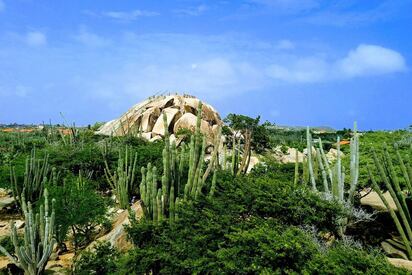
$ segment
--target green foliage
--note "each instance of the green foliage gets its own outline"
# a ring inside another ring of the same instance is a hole
[[[71,230],[73,237],[73,242],[76,249],[85,246],[91,241],[97,227],[105,223],[106,219],[105,215],[107,207],[107,201],[100,195],[95,192],[85,179],[81,178],[67,178],[62,186],[50,186],[50,194],[56,199],[56,233],[59,244],[62,244],[66,239],[68,231]]]
[[[230,258],[230,254],[237,250],[239,258],[253,258],[246,262],[240,270],[249,271],[256,270],[280,270],[280,264],[291,259],[302,261],[312,253],[315,246],[308,237],[301,238],[305,233],[293,225],[308,225],[327,230],[335,230],[336,226],[333,221],[338,219],[337,213],[341,211],[335,203],[326,201],[315,195],[307,197],[306,193],[310,191],[302,189],[293,193],[293,188],[269,178],[239,177],[234,180],[230,175],[219,173],[216,184],[217,193],[211,198],[202,195],[193,201],[182,201],[176,210],[178,218],[173,224],[162,221],[155,224],[147,220],[136,222],[128,229],[131,238],[136,246],[136,250],[120,261],[120,273],[136,272],[141,274],[152,270],[154,274],[163,273],[192,273],[215,272],[219,273],[232,272],[235,265],[236,257]],[[296,268],[293,261],[289,264],[291,269]],[[257,249],[253,243],[259,243],[262,247]],[[241,240],[247,235],[250,240]],[[252,269],[259,264],[262,265],[257,269]],[[275,256],[283,252],[284,256]],[[298,255],[293,254],[296,248],[301,248],[295,251]],[[273,260],[270,266],[265,265]],[[259,253],[253,254],[256,249]]]
[[[266,149],[270,147],[269,142],[269,134],[265,126],[259,124],[260,116],[255,119],[244,115],[240,115],[231,113],[232,114],[228,114],[224,121],[229,127],[236,131],[243,133],[247,130],[252,133],[252,141],[251,143],[252,147],[256,152],[261,153]],[[224,129],[223,132],[224,134],[228,131]]]
[[[88,143],[81,146],[74,146],[58,145],[50,146],[47,151],[49,154],[49,162],[51,166],[65,173],[71,173],[77,175],[81,171],[93,171],[93,178],[102,178],[104,174],[104,160],[102,156],[98,146],[94,143]]]
[[[281,273],[298,272],[305,266],[312,256],[318,253],[318,247],[310,235],[298,228],[294,227],[287,227],[278,225],[273,219],[261,221],[253,227],[231,232],[226,235],[228,243],[216,252],[216,260],[219,264],[218,267],[226,273],[240,274],[275,273]]]
[[[312,260],[307,264],[303,273],[306,274],[328,274],[332,275],[337,274],[367,274],[371,275],[380,274],[384,275],[389,274],[409,274],[406,270],[396,268],[389,264],[386,258],[377,251],[370,251],[358,249],[338,243],[325,251],[316,254]]]
[[[108,274],[114,274],[116,271],[116,261],[119,256],[119,252],[110,246],[111,243],[103,242],[97,244],[93,251],[83,251],[75,260],[73,264],[73,274],[80,275],[97,274],[101,275]]]

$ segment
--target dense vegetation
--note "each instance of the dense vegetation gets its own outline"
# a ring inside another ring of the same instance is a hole
[[[405,272],[390,265],[376,244],[363,241],[356,235],[350,235],[352,224],[362,223],[362,218],[334,197],[329,197],[312,189],[310,183],[303,180],[295,181],[295,165],[275,163],[270,157],[272,148],[279,145],[295,147],[301,150],[306,147],[306,131],[292,131],[274,130],[267,124],[260,125],[258,119],[232,115],[225,121],[234,129],[246,133],[245,129],[252,131],[250,147],[263,155],[264,163],[257,166],[247,175],[236,170],[233,165],[242,165],[245,152],[224,156],[229,165],[215,164],[209,177],[201,177],[211,162],[202,163],[202,140],[195,135],[186,139],[188,144],[186,152],[162,142],[149,143],[137,137],[107,137],[95,136],[92,129],[71,129],[71,134],[65,136],[53,127],[30,133],[0,133],[0,187],[19,191],[16,207],[8,215],[21,215],[23,189],[27,191],[27,163],[34,159],[45,169],[39,182],[30,188],[41,191],[30,197],[34,212],[38,213],[44,202],[42,189],[47,188],[48,197],[53,200],[53,237],[61,254],[72,246],[77,255],[72,270],[75,274],[192,274],[257,274],[405,274]],[[141,200],[146,216],[132,222],[127,231],[134,248],[126,253],[121,253],[106,243],[99,244],[94,251],[82,250],[97,237],[111,229],[111,223],[107,214],[109,208],[119,203],[119,184],[127,184],[126,203],[119,208],[128,208],[128,203],[142,199],[142,183],[148,179],[147,169],[141,173],[141,167],[157,167],[158,181],[153,181],[153,173],[149,177],[159,190],[149,201]],[[407,161],[410,144],[408,131],[368,132],[360,135],[360,164],[359,189],[371,186],[367,165],[374,165],[372,153],[369,146],[375,147],[379,153],[385,143],[396,144],[401,156]],[[177,180],[187,183],[190,177],[198,185],[193,196],[185,196],[184,185],[181,192],[173,190]],[[336,134],[313,134],[314,138],[322,137],[326,150],[336,145]],[[9,238],[2,238],[0,244],[13,254],[14,246]],[[341,225],[344,219],[355,223],[347,223],[349,233],[342,235]],[[344,139],[351,139],[351,131],[345,130],[337,134]],[[393,176],[403,173],[396,158]],[[182,169],[168,170],[182,159]],[[352,207],[362,212],[360,205],[357,196]],[[115,181],[108,180],[107,172],[117,176]],[[241,148],[248,146],[240,141],[232,144]],[[388,188],[379,180],[375,188]],[[343,166],[349,167],[349,158],[343,158]],[[171,203],[163,206],[165,193]],[[344,154],[350,155],[349,148],[342,147]],[[390,155],[395,153],[393,147],[389,147]],[[197,163],[190,159],[192,151]],[[22,239],[16,238],[20,245],[24,246]],[[322,184],[320,180],[317,187],[322,191]],[[349,190],[349,186],[345,186],[345,195]],[[406,181],[400,181],[400,186],[404,186]],[[124,160],[131,159],[125,166]],[[122,170],[129,171],[122,176]],[[133,178],[126,178],[133,172]],[[228,148],[232,145],[229,139]]]

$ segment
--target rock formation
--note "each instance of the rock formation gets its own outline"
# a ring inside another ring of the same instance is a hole
[[[105,135],[121,136],[129,134],[138,135],[148,140],[154,141],[160,139],[164,134],[164,125],[162,113],[165,113],[167,118],[167,126],[170,134],[175,136],[182,129],[187,129],[194,131],[196,124],[197,108],[199,103],[199,99],[186,95],[171,95],[167,96],[158,96],[149,98],[140,103],[135,105],[119,118],[108,122],[95,133]],[[206,135],[208,141],[212,141],[216,133],[217,125],[222,125],[223,123],[219,115],[212,106],[202,102],[202,111],[201,132]]]

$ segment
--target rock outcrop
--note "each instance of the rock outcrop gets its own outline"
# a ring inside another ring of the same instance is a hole
[[[134,106],[119,118],[108,122],[95,133],[105,135],[121,136],[129,134],[139,135],[147,140],[154,141],[161,139],[164,134],[165,128],[162,113],[165,113],[167,118],[167,126],[170,134],[176,135],[181,129],[187,129],[194,131],[196,124],[197,109],[200,100],[194,97],[186,95],[171,95],[167,96],[158,96],[150,98]],[[206,135],[208,141],[212,141],[216,133],[217,125],[222,125],[223,123],[219,115],[212,106],[202,102],[202,111],[201,132]]]

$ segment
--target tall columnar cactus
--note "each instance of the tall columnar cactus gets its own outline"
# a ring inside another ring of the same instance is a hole
[[[26,158],[24,175],[23,184],[21,185],[16,176],[15,169],[12,165],[10,168],[10,179],[12,186],[13,195],[16,201],[22,207],[22,196],[33,203],[37,202],[42,196],[45,184],[51,176],[51,171],[50,166],[48,162],[48,155],[46,155],[41,159],[36,158],[36,151],[37,150],[33,149],[30,156]]]
[[[312,151],[312,143],[313,143],[309,127],[307,127],[307,155],[308,169],[310,178],[311,186],[312,184],[312,188],[315,192],[317,190],[314,172],[313,168]]]
[[[51,254],[55,243],[54,234],[54,222],[55,218],[54,199],[52,202],[52,210],[50,214],[49,210],[48,195],[47,189],[44,190],[44,206],[41,204],[39,213],[34,213],[31,202],[26,203],[24,196],[22,196],[22,207],[25,218],[24,237],[24,245],[19,246],[18,241],[17,229],[14,223],[11,224],[11,236],[17,257],[17,259],[7,252],[5,248],[0,245],[0,251],[4,253],[9,259],[13,263],[24,270],[26,274],[35,275],[43,273],[44,269]]]
[[[324,152],[322,142],[320,138],[318,140],[319,147],[315,149],[316,151],[316,162],[321,176],[323,188],[322,192],[327,197],[331,196],[334,198],[351,211],[353,208],[354,199],[359,176],[359,136],[357,132],[356,122],[355,121],[353,135],[350,141],[350,175],[349,190],[345,192],[345,168],[342,164],[342,159],[340,147],[340,137],[337,138],[337,157],[336,162],[333,168],[331,168]],[[307,161],[307,168],[309,175],[310,181],[312,184],[312,189],[317,191],[317,184],[315,178],[315,171],[313,167],[311,150],[313,142],[309,128],[307,128],[307,144],[308,148]],[[349,219],[345,218],[340,220],[340,232],[342,235],[345,231],[348,220]]]
[[[340,147],[340,137],[337,138],[337,159],[334,168],[331,168],[323,149],[322,141],[319,137],[318,141],[319,147],[315,149],[316,151],[316,159],[322,179],[323,192],[327,194],[331,193],[339,202],[351,208],[352,207],[359,176],[359,135],[357,132],[356,122],[354,128],[353,135],[350,141],[350,180],[349,184],[350,186],[346,196],[345,187],[345,168],[342,164],[342,159]],[[311,155],[309,152],[309,146],[312,147],[313,141],[308,128],[307,133],[308,155],[308,168],[311,182],[316,186],[315,173],[313,169],[311,169]]]
[[[400,189],[400,181],[396,172],[391,158],[389,154],[387,146],[385,144],[383,158],[379,159],[375,151],[372,149],[374,163],[379,175],[380,179],[388,190],[391,197],[395,203],[397,209],[397,213],[393,208],[391,208],[387,199],[383,194],[374,176],[370,167],[368,167],[368,172],[372,183],[372,187],[383,202],[390,214],[401,237],[408,259],[412,261],[412,219],[406,200],[406,194]],[[409,174],[404,172],[412,169],[409,164],[405,164],[396,147],[395,149],[397,157],[401,167],[402,173],[402,181],[405,182],[409,195],[411,191],[409,187],[410,181]]]
[[[235,133],[233,134],[232,151],[231,166],[231,170],[233,175],[236,175],[237,171],[237,166],[238,152],[236,140],[236,135]]]
[[[117,199],[121,208],[125,209],[129,207],[129,197],[134,187],[135,177],[137,162],[137,154],[130,155],[127,145],[123,153],[121,150],[119,153],[119,157],[116,171],[112,174],[110,171],[107,161],[105,161],[105,174],[107,181],[111,187],[114,191]]]
[[[140,184],[140,191],[144,213],[145,217],[152,220],[156,223],[162,220],[168,220],[172,222],[177,218],[176,210],[180,197],[183,196],[187,200],[198,197],[202,192],[202,190],[210,173],[213,172],[214,178],[212,185],[216,185],[216,174],[215,172],[218,160],[218,151],[220,143],[220,129],[218,130],[214,145],[214,150],[209,165],[204,172],[204,157],[206,145],[206,139],[200,132],[202,105],[199,103],[197,120],[195,132],[190,141],[189,150],[183,144],[178,151],[174,142],[170,143],[167,127],[166,115],[163,116],[165,125],[165,146],[163,150],[163,174],[158,177],[156,168],[149,163],[147,168],[141,168],[142,180]],[[187,174],[187,181],[184,185],[182,181],[186,172]],[[184,171],[187,166],[189,171]]]

